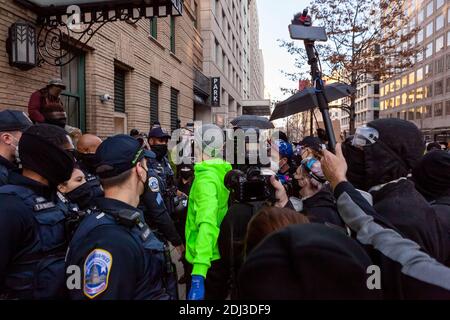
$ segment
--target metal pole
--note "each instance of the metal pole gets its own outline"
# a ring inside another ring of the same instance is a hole
[[[318,67],[318,59],[315,53],[314,45],[314,41],[309,41],[305,40],[305,47],[308,58],[308,62],[311,66],[311,73],[313,82],[315,86],[316,91],[316,95],[324,123],[328,138],[328,148],[331,152],[335,153],[336,140],[331,120],[329,113],[328,101],[326,99],[324,91],[324,86],[321,74]],[[313,109],[312,112],[313,115]],[[312,131],[312,125],[311,128]]]

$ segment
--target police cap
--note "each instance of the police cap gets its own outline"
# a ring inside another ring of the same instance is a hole
[[[165,138],[170,139],[171,137],[169,133],[164,129],[163,129],[160,127],[154,127],[149,133],[149,138]]]
[[[5,110],[0,112],[0,132],[13,131],[24,131],[30,127],[32,123],[28,116],[24,112],[13,110]]]
[[[144,158],[145,151],[137,140],[127,135],[116,135],[105,140],[98,148],[96,152],[96,156],[99,162],[97,169],[97,173],[100,178],[111,178],[119,175],[131,169],[136,166],[138,162]]]

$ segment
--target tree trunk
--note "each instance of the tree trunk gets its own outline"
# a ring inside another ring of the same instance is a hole
[[[355,129],[356,110],[356,104],[355,99],[356,101],[356,96],[354,95],[351,96],[350,113],[349,130],[349,134],[352,135],[354,135],[355,131],[356,127]]]

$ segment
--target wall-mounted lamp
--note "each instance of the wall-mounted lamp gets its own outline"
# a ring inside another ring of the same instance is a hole
[[[36,30],[33,24],[26,22],[18,21],[9,27],[9,37],[7,41],[7,51],[9,55],[9,64],[23,70],[28,70],[37,66],[37,59]]]

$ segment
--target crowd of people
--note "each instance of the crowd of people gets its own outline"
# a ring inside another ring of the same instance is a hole
[[[220,157],[223,146],[207,139],[201,141],[202,160],[194,164],[184,163],[175,167],[169,160],[168,143],[172,136],[157,123],[145,134],[133,129],[129,135],[116,135],[103,140],[92,134],[71,136],[58,95],[64,87],[61,81],[52,80],[48,87],[35,93],[30,100],[29,118],[24,112],[5,110],[0,112],[0,299],[114,299],[191,300],[262,299],[449,299],[450,294],[450,153],[443,144],[430,144],[427,149],[421,133],[414,124],[400,119],[379,119],[359,128],[332,153],[326,150],[324,137],[307,137],[294,145],[282,131],[269,141],[271,153],[277,155],[276,170],[268,182],[274,196],[270,201],[239,202],[223,181],[234,166]],[[178,275],[171,249],[178,253],[183,271]],[[221,130],[214,125],[205,123],[200,129],[203,138],[209,130]],[[179,285],[186,285],[186,297],[179,294]]]

